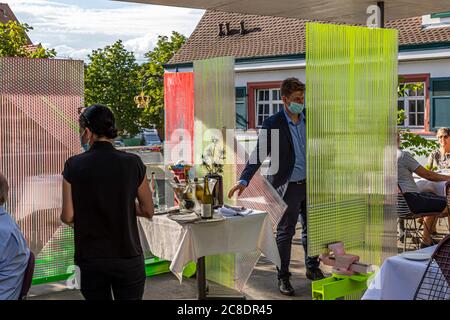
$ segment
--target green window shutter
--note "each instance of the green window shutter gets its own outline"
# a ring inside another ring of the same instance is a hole
[[[450,18],[450,10],[449,12],[435,13],[431,14],[431,18]]]
[[[441,127],[450,127],[450,78],[432,78],[431,81],[431,120],[430,124],[431,126],[431,130],[436,130]]]
[[[248,123],[247,112],[247,88],[245,87],[237,87],[236,90],[236,128],[238,129],[247,130]]]

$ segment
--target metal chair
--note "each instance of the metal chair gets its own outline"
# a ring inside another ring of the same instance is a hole
[[[414,298],[414,300],[450,300],[450,235],[447,235],[438,245],[433,254],[416,291]]]
[[[19,300],[25,300],[32,283],[32,281],[35,265],[35,258],[34,254],[30,250],[30,253],[29,258],[22,285],[22,288],[20,293]]]
[[[407,242],[407,238],[410,237],[413,239],[424,240],[423,233],[422,224],[418,224],[417,219],[429,216],[439,215],[441,213],[432,213],[432,212],[424,214],[416,214],[411,211],[405,199],[401,190],[398,190],[397,199],[397,210],[398,218],[400,229],[401,234],[403,231],[403,235],[400,235],[400,242],[403,236],[403,252],[406,251]],[[414,250],[419,249],[420,241],[417,243],[411,242]],[[424,229],[426,226],[424,223],[423,225]]]

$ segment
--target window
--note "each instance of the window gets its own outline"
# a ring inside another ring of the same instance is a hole
[[[432,94],[431,111],[431,126],[434,131],[440,127],[450,127],[450,78],[432,78],[431,81]]]
[[[257,127],[261,127],[264,120],[276,113],[280,111],[283,107],[283,102],[281,96],[280,89],[273,88],[271,89],[258,89],[256,92],[256,123]]]
[[[245,87],[237,87],[236,90],[236,129],[247,130],[247,124],[248,126],[247,117],[247,88]]]
[[[424,128],[425,122],[426,90],[425,91],[426,86],[425,82],[407,82],[400,84],[400,93],[398,101],[398,110],[404,110],[406,118],[401,125],[405,127],[418,128]]]

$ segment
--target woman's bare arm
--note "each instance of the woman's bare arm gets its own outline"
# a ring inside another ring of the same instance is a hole
[[[64,179],[63,182],[63,197],[62,206],[61,221],[68,225],[73,226],[74,218],[73,200],[72,199],[71,184]]]
[[[136,212],[137,216],[144,217],[151,219],[153,216],[154,212],[154,208],[151,190],[150,189],[147,179],[146,175],[138,189],[138,203],[136,203]]]

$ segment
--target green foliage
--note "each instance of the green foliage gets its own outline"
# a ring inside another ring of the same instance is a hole
[[[209,175],[213,175],[222,174],[224,165],[225,155],[225,151],[222,146],[218,146],[220,140],[214,137],[211,139],[211,143],[205,154],[202,154],[202,165],[207,171]]]
[[[400,131],[401,141],[401,149],[409,149],[413,155],[418,156],[427,156],[434,150],[439,146],[437,142],[430,140],[428,140],[418,135],[411,132],[410,129],[405,129]],[[398,93],[399,97],[407,95],[411,90],[418,90],[423,88],[423,83],[411,83],[399,85],[398,89]],[[397,123],[399,126],[403,125],[404,121],[407,117],[403,109],[398,111]]]
[[[176,32],[172,32],[170,39],[166,36],[159,36],[157,43],[154,49],[145,55],[149,59],[147,63],[143,64],[140,74],[140,80],[144,85],[145,94],[150,97],[149,107],[144,110],[140,122],[143,127],[148,127],[152,124],[156,125],[156,127],[160,132],[164,132],[164,116],[163,112],[164,104],[164,64],[166,64],[186,41],[186,37]]]
[[[134,98],[139,92],[139,84],[138,79],[139,67],[136,61],[134,54],[125,49],[121,40],[119,40],[111,46],[95,50],[88,56],[90,60],[89,64],[85,68],[85,102],[86,106],[98,103],[106,105],[111,109],[115,116],[116,120],[116,124],[121,134],[128,135],[132,137],[140,131],[139,120],[143,111],[137,108],[134,102]]]
[[[427,163],[424,167],[425,169],[433,171],[437,171],[438,169],[438,167],[437,166],[433,166],[431,169],[431,166]]]
[[[5,23],[0,23],[0,57],[16,57],[39,58],[52,58],[56,56],[56,51],[53,49],[46,49],[39,45],[31,50],[26,47],[29,45],[26,33],[34,28],[26,24],[21,24],[16,21],[9,21]]]
[[[407,129],[400,132],[401,138],[401,149],[409,149],[413,155],[418,156],[427,156],[434,150],[440,146],[434,141],[426,139],[414,133],[409,131],[411,130]]]

